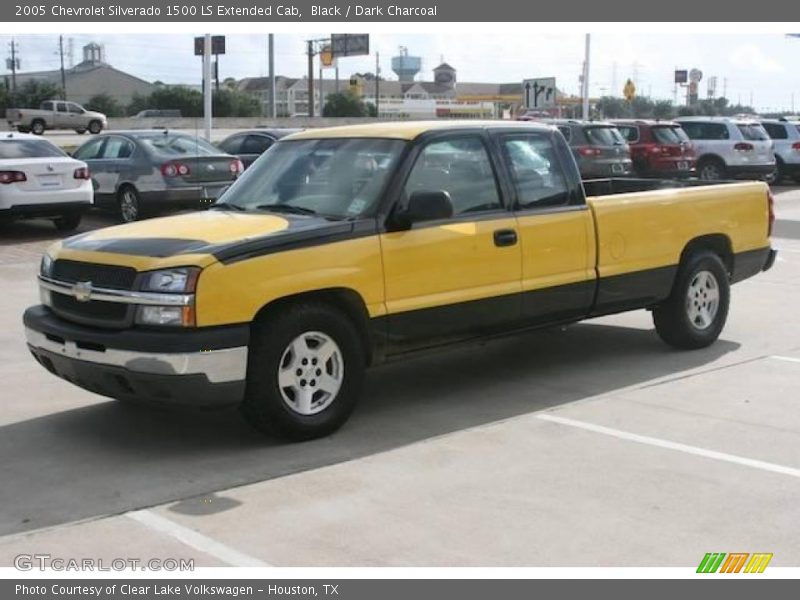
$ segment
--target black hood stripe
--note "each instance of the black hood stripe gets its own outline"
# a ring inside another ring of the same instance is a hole
[[[73,238],[64,243],[63,247],[76,250],[102,252],[159,258],[164,258],[182,254],[203,253],[207,254],[213,252],[214,246],[207,241],[191,239],[169,238],[119,238],[102,240],[80,239]]]

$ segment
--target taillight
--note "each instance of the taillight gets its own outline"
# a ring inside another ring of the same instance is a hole
[[[591,146],[581,146],[576,148],[580,155],[589,157],[594,156],[600,156],[601,153],[601,149]]]
[[[739,142],[734,145],[734,150],[739,151],[752,151],[754,150],[754,146],[752,144],[745,142]]]
[[[768,205],[768,237],[772,235],[773,226],[775,221],[774,204],[774,197],[771,190],[768,189],[767,193]]]
[[[800,152],[800,142],[796,142],[792,144],[792,149],[797,152]]]
[[[229,167],[230,171],[234,176],[238,176],[240,174],[244,171],[244,166],[241,160],[237,159],[230,162]]]
[[[28,180],[24,172],[18,171],[0,171],[0,184],[9,184],[17,182],[23,182]]]
[[[73,177],[80,180],[87,180],[91,179],[90,171],[88,167],[82,167],[75,169]]]
[[[191,172],[189,166],[183,163],[175,162],[169,162],[163,164],[161,167],[161,172],[163,176],[168,178],[180,176],[188,176]]]

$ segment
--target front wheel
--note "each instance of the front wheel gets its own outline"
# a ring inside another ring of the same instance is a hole
[[[664,303],[653,310],[653,318],[656,330],[663,341],[672,346],[681,349],[696,349],[708,346],[718,338],[727,319],[730,297],[730,288],[728,274],[719,256],[710,252],[702,251],[691,255],[680,267],[672,293]]]
[[[725,171],[725,167],[719,160],[705,160],[698,165],[697,169],[698,179],[706,181],[719,181],[725,179],[726,174]]]
[[[255,324],[251,335],[246,392],[241,408],[244,417],[250,424],[261,431],[291,440],[305,440],[328,435],[337,429],[348,419],[358,401],[365,371],[365,353],[360,337],[352,322],[337,309],[321,303],[307,303],[288,307]]]

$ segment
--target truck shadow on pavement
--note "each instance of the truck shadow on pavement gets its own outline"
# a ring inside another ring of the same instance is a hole
[[[708,349],[691,352],[676,352],[663,345],[653,331],[590,322],[470,345],[376,368],[369,373],[362,401],[351,421],[329,438],[298,444],[285,444],[262,436],[244,423],[236,410],[205,412],[160,410],[110,401],[0,427],[0,448],[3,458],[0,475],[0,535],[12,533],[169,502],[372,455],[421,440],[565,404],[702,367],[739,347],[737,343],[721,340]]]

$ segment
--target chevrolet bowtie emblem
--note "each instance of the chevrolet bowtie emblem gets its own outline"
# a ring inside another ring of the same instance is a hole
[[[92,281],[85,281],[83,282],[76,282],[72,287],[72,292],[75,298],[79,302],[87,302],[91,299],[92,287]]]

